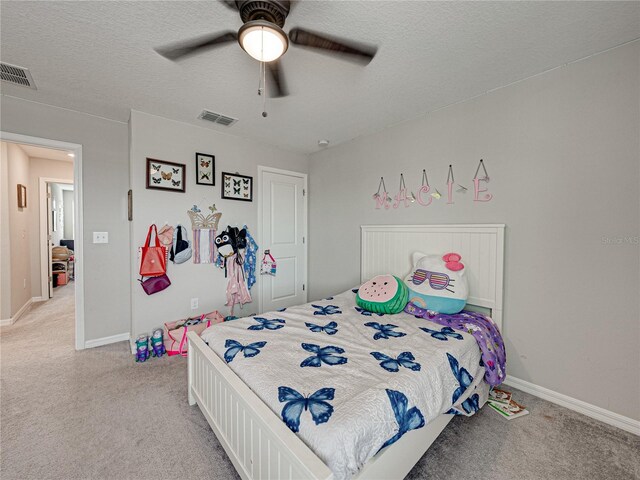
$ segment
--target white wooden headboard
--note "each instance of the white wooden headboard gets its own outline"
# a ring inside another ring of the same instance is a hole
[[[469,287],[468,305],[483,307],[491,310],[491,315],[495,323],[502,329],[503,297],[504,234],[505,225],[501,224],[481,224],[453,225],[369,225],[361,226],[361,282],[380,274],[391,273],[401,278],[405,277],[411,268],[411,255],[415,252],[437,254],[449,252],[459,253],[466,268]]]

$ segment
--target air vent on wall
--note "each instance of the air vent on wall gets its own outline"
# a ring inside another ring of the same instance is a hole
[[[2,81],[6,81],[13,84],[35,89],[37,89],[31,75],[30,71],[26,68],[8,64],[6,63],[0,63],[0,77]]]
[[[198,118],[212,122],[221,125],[228,127],[236,123],[239,120],[231,117],[230,117],[217,113],[206,110],[203,111]]]

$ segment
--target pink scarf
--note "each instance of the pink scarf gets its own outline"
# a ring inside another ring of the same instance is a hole
[[[252,301],[244,276],[242,265],[238,265],[236,262],[237,255],[235,254],[226,259],[227,269],[227,274],[229,279],[226,291],[227,301],[226,305],[231,307],[231,315],[233,315],[233,311],[235,304],[240,304],[241,306]]]

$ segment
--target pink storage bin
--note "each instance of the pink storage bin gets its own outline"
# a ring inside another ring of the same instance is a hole
[[[164,341],[168,356],[181,355],[186,357],[188,348],[187,333],[194,330],[199,336],[207,328],[214,324],[224,322],[224,317],[217,311],[215,311],[201,316],[202,322],[196,325],[175,327],[185,320],[181,320],[164,323]]]

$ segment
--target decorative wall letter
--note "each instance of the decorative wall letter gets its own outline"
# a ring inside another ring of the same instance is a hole
[[[378,190],[373,196],[373,197],[376,202],[376,209],[380,209],[383,205],[385,209],[389,209],[390,207],[391,198],[388,195],[384,181],[383,177],[381,177]],[[381,191],[380,193],[381,188],[383,191],[381,195]]]
[[[404,181],[403,174],[401,174],[400,179],[400,186],[398,194],[395,197],[395,202],[393,206],[394,209],[397,209],[400,203],[400,202],[404,202],[405,208],[409,206],[409,200],[406,193],[407,192],[405,183]]]
[[[427,175],[425,170],[423,168],[422,187],[418,190],[418,194],[416,199],[419,204],[423,206],[429,206],[434,198],[429,197],[427,202],[423,201],[422,194],[429,194],[430,188]]]
[[[487,202],[491,200],[493,196],[491,193],[485,193],[480,199],[480,194],[489,191],[486,189],[480,189],[480,181],[489,182],[490,178],[489,177],[485,166],[482,159],[481,159],[478,166],[473,180],[474,182],[474,201],[479,202]],[[484,172],[484,177],[479,178],[478,175],[481,166]]]
[[[448,177],[447,178],[448,199],[447,204],[453,204],[452,191],[453,190],[454,178],[452,167],[452,165],[449,165]]]
[[[416,203],[423,207],[427,207],[431,205],[434,199],[439,200],[444,196],[435,188],[431,188],[425,168],[422,173],[422,182],[421,186],[417,191],[417,195],[407,188],[404,179],[404,174],[400,173],[400,183],[398,192],[392,199],[386,188],[384,178],[380,177],[378,191],[372,196],[376,203],[375,208],[380,209],[383,207],[387,210],[391,208],[398,209],[403,203],[405,208],[409,207],[412,203]],[[487,202],[492,200],[493,196],[482,182],[488,183],[490,180],[484,161],[481,159],[475,173],[473,180],[474,202]],[[459,194],[463,194],[472,189],[455,182],[453,167],[449,165],[446,183],[447,189],[446,193],[447,197],[446,203],[450,205],[454,204],[454,186],[456,186],[455,192]]]

